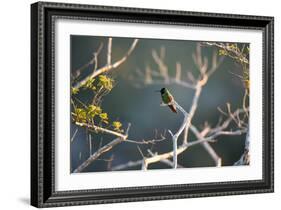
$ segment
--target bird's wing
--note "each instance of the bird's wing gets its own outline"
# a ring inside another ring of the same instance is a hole
[[[168,98],[168,103],[172,102],[174,99],[172,95],[169,95]]]

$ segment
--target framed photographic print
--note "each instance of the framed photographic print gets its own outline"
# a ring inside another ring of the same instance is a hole
[[[39,2],[31,5],[31,124],[31,205],[38,207],[45,207],[154,200],[240,194],[273,192],[273,68],[274,22],[273,17],[222,14],[98,6],[73,4]]]

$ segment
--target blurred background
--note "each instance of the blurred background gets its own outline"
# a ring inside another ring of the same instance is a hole
[[[135,49],[126,62],[116,69],[113,74],[116,84],[109,94],[103,98],[102,107],[109,115],[110,120],[119,120],[126,130],[128,123],[132,124],[129,133],[129,139],[138,141],[155,138],[155,128],[158,135],[168,129],[175,133],[182,122],[184,116],[180,113],[175,114],[166,107],[160,107],[161,100],[160,93],[154,92],[164,87],[168,88],[178,103],[188,112],[191,105],[194,90],[176,85],[147,85],[139,84],[140,79],[136,73],[137,68],[143,72],[148,64],[153,69],[158,69],[152,56],[152,50],[159,52],[161,47],[166,49],[165,63],[168,67],[170,76],[175,76],[176,62],[180,62],[182,67],[182,80],[186,80],[188,70],[197,76],[198,72],[191,56],[195,52],[197,41],[140,39]],[[226,57],[217,71],[211,76],[200,97],[198,107],[192,122],[198,129],[202,129],[206,121],[214,127],[222,114],[216,109],[219,107],[225,110],[226,103],[230,103],[233,110],[242,107],[244,88],[241,79],[230,72],[242,75],[242,68],[233,59]],[[71,67],[72,75],[78,69],[92,59],[94,53],[103,42],[103,47],[98,58],[98,67],[106,66],[107,45],[108,37],[80,36],[74,34],[71,38]],[[121,143],[95,161],[83,171],[87,172],[108,171],[108,160],[112,158],[111,167],[133,161],[140,160],[142,157],[136,145],[129,143]],[[217,153],[222,159],[223,166],[230,166],[239,159],[244,150],[245,135],[239,136],[220,136],[212,146]],[[202,146],[198,145],[189,148],[178,156],[178,163],[185,167],[209,167],[214,166],[214,162]],[[71,150],[71,171],[74,170],[90,156],[89,142],[84,128],[78,128],[75,138],[70,144]],[[116,61],[123,57],[131,45],[134,39],[113,37],[112,50],[112,62]],[[172,151],[172,140],[167,132],[167,140],[160,142],[155,145],[138,145],[146,156],[148,148],[159,154]],[[114,137],[104,134],[92,134],[92,152],[111,141]],[[82,91],[76,96],[85,103],[90,102],[92,95],[86,91]],[[202,47],[202,53],[211,60],[215,47]],[[162,163],[149,164],[149,169],[166,169],[170,167]],[[91,66],[82,73],[81,78],[87,76],[94,68]],[[190,142],[197,139],[190,131],[188,141]],[[71,137],[78,127],[71,123]],[[127,170],[140,170],[140,166],[124,169]],[[230,127],[236,128],[232,123]],[[182,142],[181,136],[178,142]]]

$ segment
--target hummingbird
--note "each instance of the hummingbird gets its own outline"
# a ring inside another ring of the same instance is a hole
[[[160,91],[156,91],[161,93],[162,102],[167,105],[168,105],[169,108],[175,113],[177,113],[176,105],[172,102],[174,102],[174,98],[167,88],[162,88]]]

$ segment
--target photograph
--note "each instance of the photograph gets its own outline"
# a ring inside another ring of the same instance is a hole
[[[249,73],[251,48],[249,43],[200,40],[154,39],[148,38],[92,36],[73,34],[70,37],[70,78],[65,78],[70,80],[70,140],[70,173],[82,173],[126,171],[137,170],[145,171],[156,170],[186,170],[197,167],[246,167],[251,164],[250,147],[251,139],[249,133],[249,110],[250,82]]]
[[[30,198],[32,207],[55,207],[126,202],[135,202],[217,196],[238,195],[274,192],[274,16],[254,15],[195,11],[168,9],[155,9],[149,5],[143,8],[114,6],[42,2],[36,2],[31,5],[31,147]]]

